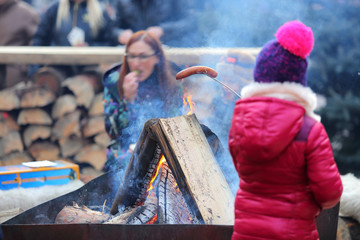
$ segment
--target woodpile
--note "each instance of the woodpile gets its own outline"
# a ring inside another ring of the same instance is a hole
[[[99,88],[99,84],[94,84],[94,80],[86,76],[78,76],[66,79],[61,83],[60,90],[46,84],[46,80],[42,79],[41,84],[22,84],[0,91],[0,166],[21,164],[23,162],[45,160],[55,160],[62,159],[78,163],[85,163],[97,171],[101,171],[106,160],[106,147],[110,140],[105,131],[102,100],[103,96],[103,89]]]

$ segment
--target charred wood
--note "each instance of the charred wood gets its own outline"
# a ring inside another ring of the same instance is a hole
[[[160,180],[158,187],[159,191],[159,211],[158,218],[159,224],[193,224],[197,222],[185,200],[167,163],[163,163]]]

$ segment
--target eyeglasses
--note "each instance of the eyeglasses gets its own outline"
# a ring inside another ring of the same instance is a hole
[[[157,54],[155,53],[147,55],[143,54],[139,55],[135,55],[127,53],[126,52],[125,56],[127,59],[127,61],[134,61],[137,57],[139,60],[139,61],[143,62],[147,60],[149,58]]]

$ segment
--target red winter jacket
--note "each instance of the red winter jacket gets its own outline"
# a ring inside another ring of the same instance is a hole
[[[321,123],[308,116],[308,107],[306,98],[290,87],[285,87],[286,95],[282,90],[280,95],[292,99],[297,99],[294,101],[285,100],[275,97],[279,88],[275,86],[275,93],[260,91],[256,90],[247,95],[251,96],[237,101],[235,108],[229,136],[229,147],[235,166],[240,178],[240,187],[235,198],[235,221],[232,239],[252,239],[295,240],[318,239],[315,218],[321,210],[332,207],[339,202],[342,191],[342,181],[333,157],[332,150],[326,131]],[[304,107],[295,102],[300,102]]]

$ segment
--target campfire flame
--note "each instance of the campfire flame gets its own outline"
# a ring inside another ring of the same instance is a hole
[[[153,224],[157,221],[158,215],[156,214],[153,218],[149,220],[150,221],[145,224]]]
[[[161,157],[159,162],[156,168],[155,172],[150,181],[149,186],[150,187],[148,187],[146,192],[148,192],[153,189],[153,183],[155,180],[158,174],[161,167],[166,160],[163,154],[162,157]]]
[[[192,97],[193,95],[189,92],[187,88],[185,88],[183,98],[182,98],[183,100],[184,110],[186,106],[189,105],[190,111],[186,114],[189,115],[193,113],[193,108],[195,104],[196,103],[192,101]]]

